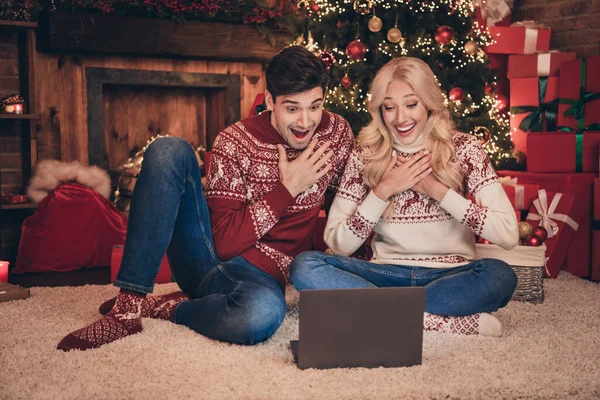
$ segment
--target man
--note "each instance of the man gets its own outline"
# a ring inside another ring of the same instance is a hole
[[[294,256],[310,248],[317,216],[327,193],[333,197],[354,141],[350,127],[342,117],[323,110],[327,71],[323,62],[303,47],[293,46],[283,50],[271,60],[266,70],[267,89],[265,97],[268,111],[241,121],[227,128],[218,135],[213,145],[207,193],[202,192],[198,164],[191,146],[179,138],[159,138],[148,147],[133,196],[123,260],[114,285],[121,289],[116,299],[101,306],[104,317],[90,325],[67,335],[57,346],[62,350],[95,348],[142,330],[141,317],[163,318],[186,326],[212,339],[241,344],[255,344],[268,339],[281,326],[286,310],[284,287],[289,281],[289,266]],[[145,297],[151,292],[165,249],[172,270],[182,291],[163,296]]]

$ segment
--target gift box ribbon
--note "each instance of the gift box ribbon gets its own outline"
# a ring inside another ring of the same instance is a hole
[[[557,235],[559,229],[557,221],[565,223],[575,230],[578,230],[578,225],[572,218],[565,214],[555,213],[557,207],[562,197],[562,193],[556,193],[549,207],[548,204],[546,190],[542,189],[538,191],[539,198],[535,200],[533,204],[538,213],[529,213],[526,219],[537,220],[541,220],[540,225],[546,229],[548,233],[548,238],[551,238]]]
[[[498,178],[502,185],[513,186],[515,189],[515,201],[514,208],[518,210],[524,209],[525,198],[524,195],[525,193],[524,186],[518,184],[518,178],[512,178],[509,176]]]
[[[557,129],[560,131],[571,132],[576,132],[576,172],[582,172],[583,168],[583,135],[585,131],[600,131],[600,123],[593,123],[586,127],[581,128],[576,130],[570,127],[563,126],[559,126]]]
[[[544,131],[542,122],[543,120],[543,116],[545,116],[547,124],[546,131],[555,131],[556,129],[558,106],[558,100],[556,99],[546,103],[543,102],[546,94],[548,83],[548,77],[540,77],[538,80],[538,90],[539,106],[515,106],[510,108],[511,114],[531,113],[526,117],[524,118],[518,128],[525,132],[531,131],[534,132],[540,132]]]
[[[497,22],[501,21],[506,17],[511,14],[511,10],[514,0],[477,0],[477,4],[481,9],[482,16],[485,18],[488,26],[493,26]]]
[[[600,92],[592,93],[586,91],[586,58],[581,59],[581,77],[580,94],[579,99],[575,100],[567,98],[560,98],[559,101],[562,104],[568,104],[571,106],[562,114],[566,117],[573,116],[578,120],[578,129],[584,129],[584,108],[586,103],[599,99],[600,99]]]

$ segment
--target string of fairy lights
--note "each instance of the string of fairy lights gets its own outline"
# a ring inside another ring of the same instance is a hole
[[[352,82],[347,75],[362,63],[367,63],[370,52],[390,58],[414,54],[423,57],[437,57],[442,55],[451,60],[451,64],[443,67],[453,69],[460,73],[467,73],[473,64],[487,64],[487,55],[483,49],[494,42],[486,28],[471,20],[476,8],[471,0],[316,0],[312,1],[302,0],[299,5],[304,2],[307,8],[311,10],[306,34],[299,37],[294,43],[304,46],[314,53],[321,55],[325,53],[334,59],[335,67],[345,72],[345,76],[329,90],[326,100],[326,106],[333,105],[342,106],[348,110],[367,113],[366,102],[369,96],[364,87],[364,82]],[[506,100],[498,97],[493,91],[487,89],[480,102],[475,102],[470,93],[466,93],[460,89],[455,92],[442,90],[446,100],[446,104],[453,115],[460,117],[468,117],[485,110],[489,113],[489,117],[495,121],[497,128],[493,134],[487,127],[477,126],[470,133],[485,140],[480,140],[493,162],[512,157],[510,153],[497,145],[498,140],[509,138],[510,132]],[[383,26],[383,22],[377,15],[388,16],[401,8],[412,15],[437,13],[442,12],[442,5],[451,10],[449,14],[457,15],[456,22],[463,25],[468,34],[457,37],[449,26],[440,26],[434,34],[424,31],[405,38],[396,16],[395,26]],[[327,46],[314,39],[311,30],[320,24],[331,23],[333,18],[342,19],[352,8],[357,18],[368,18],[368,30],[362,28],[365,21],[349,21],[356,25],[356,36],[353,42],[336,44],[337,40],[326,40]],[[371,49],[360,38],[358,28],[362,36],[376,33],[383,29],[387,29],[387,36]],[[349,45],[355,46],[349,52]],[[493,81],[485,84],[495,85]]]

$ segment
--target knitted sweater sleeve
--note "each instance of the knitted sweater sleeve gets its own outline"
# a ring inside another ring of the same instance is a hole
[[[250,205],[246,203],[246,191],[247,187],[245,165],[249,164],[249,160],[244,160],[245,154],[240,149],[234,135],[229,135],[225,131],[216,137],[212,150],[208,184],[206,193],[207,203],[210,210],[213,237],[216,251],[221,260],[227,260],[241,254],[250,248],[277,223],[287,207],[296,201],[282,183],[278,182],[270,191],[265,193]]]
[[[364,166],[360,158],[359,149],[355,148],[349,157],[334,200],[329,212],[324,237],[326,243],[333,253],[348,256],[355,252],[365,241],[369,236],[390,202],[379,199],[368,187],[363,181],[363,172]]]
[[[518,242],[518,225],[514,211],[510,202],[502,187],[487,155],[475,137],[470,135],[459,133],[455,140],[457,160],[461,165],[465,174],[467,192],[474,198],[475,202],[463,197],[451,188],[442,200],[440,206],[474,233],[505,249],[510,249],[516,246]]]
[[[324,205],[324,209],[328,214],[335,195],[338,190],[343,173],[349,157],[354,147],[355,140],[350,125],[346,120],[340,118],[339,127],[339,145],[336,143],[332,143],[335,153],[332,159],[333,171],[333,175],[325,194]]]

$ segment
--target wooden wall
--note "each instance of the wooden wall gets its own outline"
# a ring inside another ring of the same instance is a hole
[[[257,94],[264,92],[266,86],[263,74],[264,66],[260,63],[249,63],[169,59],[159,59],[107,56],[64,56],[36,52],[33,59],[34,83],[36,89],[35,106],[40,114],[40,119],[37,128],[37,155],[39,160],[50,158],[66,161],[78,160],[84,164],[88,164],[87,96],[85,77],[85,67],[92,67],[200,73],[235,74],[241,76],[241,101],[240,108],[242,117],[247,116]],[[131,107],[147,110],[140,113],[145,114],[153,127],[169,130],[187,132],[186,139],[190,131],[206,129],[205,124],[192,114],[202,100],[202,94],[195,90],[166,91],[162,98],[170,104],[180,104],[165,110],[159,110],[156,101],[137,100],[135,89],[117,89],[123,97],[117,100],[114,93],[108,92],[107,98],[115,97],[116,102],[111,105],[105,101],[105,107],[125,107],[130,118],[134,118]],[[137,143],[142,134],[125,136],[125,132],[144,130],[148,138],[158,132],[152,132],[146,126],[140,127],[133,121],[120,120],[120,128],[113,137],[115,141],[127,141],[128,148],[145,143]],[[108,117],[118,115],[114,110],[108,110]],[[157,93],[155,89],[142,89],[149,93]],[[112,145],[107,145],[104,149],[110,149]]]

